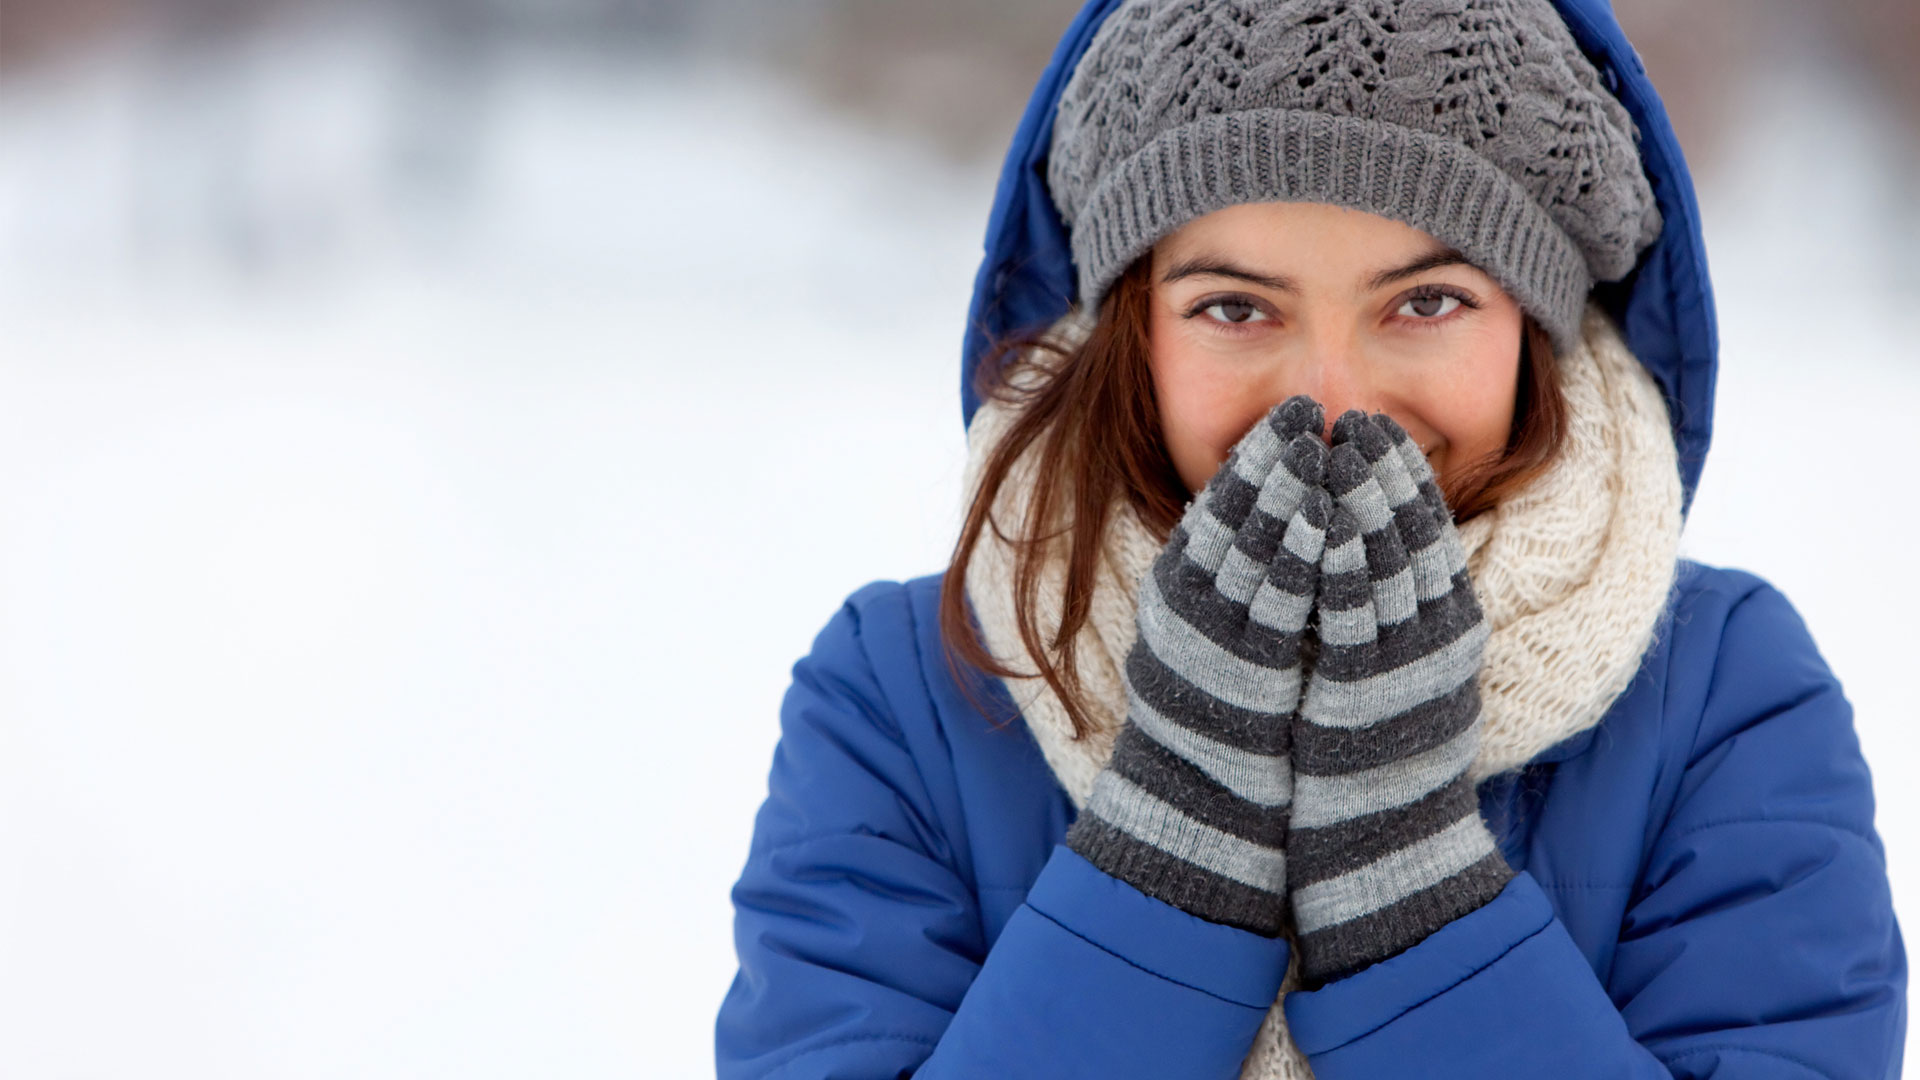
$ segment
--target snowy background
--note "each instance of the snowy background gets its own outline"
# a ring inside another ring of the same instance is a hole
[[[811,38],[782,53],[782,25],[752,20],[745,0],[468,24],[430,3],[375,9],[286,5],[242,21],[210,2],[169,23],[101,2],[22,48],[15,0],[15,53],[0,50],[0,1069],[5,1078],[688,1077],[711,1074],[711,1019],[733,973],[729,903],[770,759],[788,669],[847,593],[867,581],[938,571],[958,522],[957,345],[1000,149],[1070,3],[1047,6],[992,94],[950,107],[982,45],[926,54],[917,103]],[[1856,705],[1904,923],[1920,926],[1920,811],[1911,685],[1920,485],[1899,472],[1920,405],[1911,111],[1843,42],[1776,57],[1759,36],[1721,69],[1672,68],[1687,97],[1724,334],[1717,437],[1685,543],[1692,557],[1761,572],[1795,599]],[[759,27],[752,49],[712,46],[735,23]],[[1649,27],[1678,15],[1639,0]]]

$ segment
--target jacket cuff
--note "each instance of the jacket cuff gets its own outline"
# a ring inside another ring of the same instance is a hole
[[[1620,1017],[1534,878],[1523,870],[1492,901],[1435,932],[1413,948],[1317,991],[1289,994],[1285,1006],[1290,1032],[1321,1077],[1362,1076],[1422,1045],[1432,1046],[1463,1029],[1486,1031],[1487,1039],[1478,1047],[1487,1063],[1505,1059],[1501,1043],[1552,1044],[1565,1054],[1597,1061],[1630,1040]],[[1525,1000],[1525,1008],[1516,1013],[1514,1003]]]
[[[1233,927],[1212,923],[1146,895],[1120,879],[1108,875],[1069,848],[1058,845],[1026,898],[1026,905],[1069,932],[1134,965],[1167,980],[1264,1013],[1275,1002],[1288,962],[1288,946],[1282,938],[1268,938]]]

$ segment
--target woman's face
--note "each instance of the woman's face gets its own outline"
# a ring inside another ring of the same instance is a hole
[[[1177,471],[1191,493],[1200,491],[1244,434],[1274,405],[1296,394],[1307,394],[1324,406],[1328,425],[1346,409],[1388,413],[1420,444],[1443,483],[1465,465],[1504,450],[1514,413],[1523,322],[1521,308],[1496,282],[1428,234],[1391,219],[1321,203],[1241,204],[1195,219],[1157,244],[1151,255],[1150,360],[1164,437]]]

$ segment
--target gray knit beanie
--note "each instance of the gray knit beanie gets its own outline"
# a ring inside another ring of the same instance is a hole
[[[1069,228],[1083,306],[1093,307],[1130,263],[1190,219],[1242,202],[1328,202],[1405,222],[1447,243],[1501,283],[1551,334],[1558,350],[1573,348],[1592,284],[1624,277],[1660,232],[1661,219],[1638,156],[1636,130],[1547,0],[1129,0],[1106,20],[1072,75],[1057,111],[1047,176],[1053,199]]]

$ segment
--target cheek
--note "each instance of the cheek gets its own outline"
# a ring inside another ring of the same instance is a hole
[[[1173,465],[1191,494],[1197,494],[1215,473],[1239,439],[1264,412],[1264,402],[1244,372],[1234,370],[1232,366],[1157,329],[1150,333],[1152,372],[1162,436]]]
[[[1518,346],[1502,342],[1458,356],[1448,367],[1448,377],[1432,380],[1415,395],[1417,411],[1440,443],[1441,451],[1434,463],[1443,478],[1467,465],[1505,451],[1514,415],[1519,378]]]

